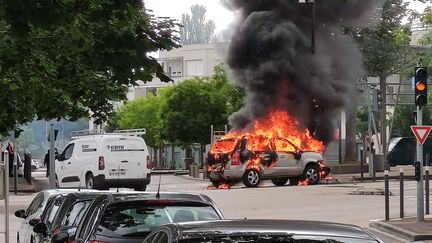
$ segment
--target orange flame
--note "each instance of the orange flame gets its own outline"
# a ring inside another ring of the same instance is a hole
[[[219,185],[218,189],[230,189],[230,188],[229,184],[225,183],[223,183]]]
[[[298,186],[308,186],[310,183],[311,182],[307,179],[303,180],[301,180],[298,182]]]

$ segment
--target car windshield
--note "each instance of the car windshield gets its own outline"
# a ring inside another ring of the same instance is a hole
[[[276,242],[293,243],[373,243],[377,241],[365,239],[361,239],[344,237],[322,236],[307,236],[303,235],[299,236],[283,235],[240,235],[230,236],[226,235],[224,236],[215,236],[195,237],[187,239],[183,239],[178,242],[181,243],[202,243],[206,242],[217,243],[245,243],[249,242],[260,243],[272,243]]]
[[[108,207],[105,212],[98,228],[98,235],[116,238],[127,237],[144,237],[159,226],[170,223],[192,221],[215,220],[220,219],[213,207],[209,206],[184,206],[162,205],[141,205],[137,204],[133,205],[113,205]]]

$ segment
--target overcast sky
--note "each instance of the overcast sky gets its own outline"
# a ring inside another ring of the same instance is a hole
[[[221,5],[219,0],[144,0],[146,8],[153,10],[155,15],[163,17],[169,17],[181,20],[181,16],[183,13],[190,12],[190,6],[194,4],[198,4],[206,6],[207,10],[207,19],[213,19],[215,22],[217,27],[216,32],[226,29],[228,25],[232,22],[235,15]],[[410,2],[410,7],[415,9],[418,11],[422,11],[425,6],[421,3],[415,0],[406,1]]]

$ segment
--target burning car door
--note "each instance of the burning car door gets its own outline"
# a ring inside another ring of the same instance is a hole
[[[296,159],[296,154],[297,150],[288,140],[280,138],[276,138],[275,141],[276,152],[278,157],[277,164],[274,168],[277,168],[277,175],[297,175],[301,174],[302,170],[302,166],[301,159]]]

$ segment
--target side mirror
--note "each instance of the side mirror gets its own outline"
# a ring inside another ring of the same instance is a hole
[[[14,213],[16,217],[25,219],[27,216],[25,212],[25,210],[19,210]]]
[[[55,243],[68,243],[69,239],[69,234],[66,232],[61,232],[57,234],[52,237],[52,241],[50,242]]]
[[[32,219],[29,221],[29,225],[33,227],[34,226],[38,224],[39,222],[40,224],[40,220],[38,219]]]
[[[48,234],[48,229],[46,224],[42,222],[41,223],[37,223],[33,228],[33,230],[35,233],[39,233],[43,235],[45,238]]]

